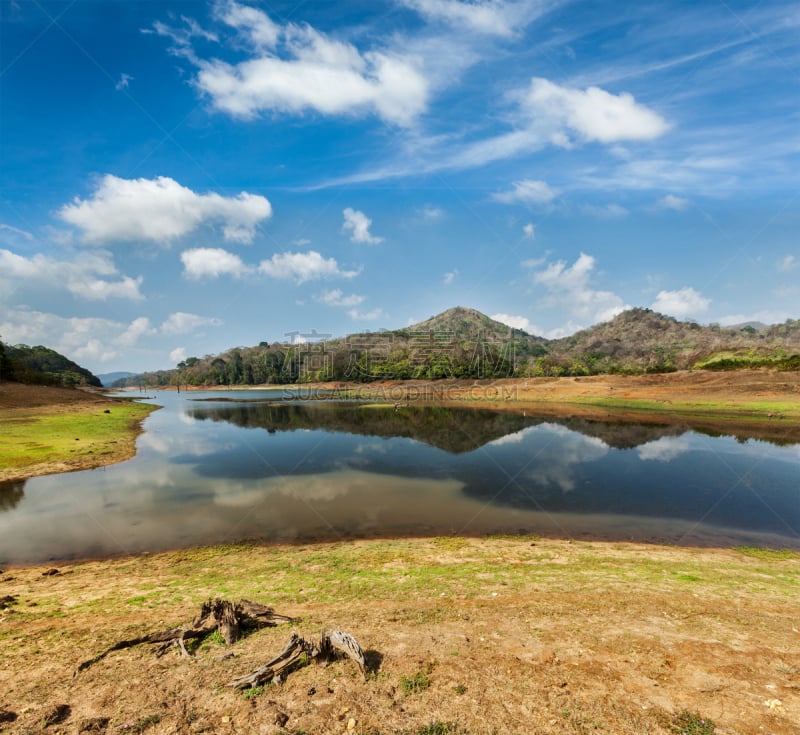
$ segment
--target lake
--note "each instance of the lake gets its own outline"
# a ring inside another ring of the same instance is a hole
[[[153,402],[165,406],[147,419],[135,459],[105,468],[0,484],[0,564],[116,555],[236,541],[297,542],[388,536],[531,534],[576,539],[612,539],[690,545],[756,545],[800,549],[800,444],[785,438],[780,444],[675,426],[546,417],[523,413],[404,404],[399,407],[329,400],[290,399],[298,392],[222,391],[159,394]]]

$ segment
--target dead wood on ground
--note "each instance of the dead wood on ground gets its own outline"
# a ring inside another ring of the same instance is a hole
[[[238,689],[254,688],[271,681],[279,682],[293,669],[312,659],[329,660],[336,658],[339,653],[343,653],[356,663],[362,674],[366,677],[367,671],[364,653],[355,638],[347,632],[336,630],[322,631],[318,644],[294,633],[282,651],[268,662],[246,675],[234,679],[226,685]]]
[[[218,630],[227,645],[235,643],[239,638],[243,628],[254,628],[272,626],[285,622],[292,622],[293,618],[275,613],[271,607],[245,599],[235,603],[218,598],[203,603],[200,613],[188,627],[181,627],[149,634],[118,642],[96,656],[80,664],[74,672],[73,677],[106,657],[109,653],[142,644],[157,644],[156,655],[161,656],[175,644],[184,656],[191,657],[184,644],[188,640],[205,637]]]

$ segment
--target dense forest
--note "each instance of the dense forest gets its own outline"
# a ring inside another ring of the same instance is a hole
[[[0,379],[18,382],[67,387],[82,385],[101,387],[101,381],[89,371],[55,351],[43,346],[30,347],[22,344],[13,346],[0,342]]]
[[[549,340],[506,326],[473,309],[456,307],[418,324],[401,330],[361,333],[338,339],[321,339],[319,335],[298,335],[308,341],[292,344],[263,342],[253,347],[237,347],[220,354],[186,358],[173,369],[141,374],[115,382],[115,387],[183,385],[206,386],[276,384],[333,381],[370,382],[375,380],[577,376],[607,373],[632,374],[667,372],[685,369],[730,369],[753,367],[800,370],[800,321],[790,320],[781,325],[731,328],[680,321],[646,309],[631,309],[606,322],[562,339]]]

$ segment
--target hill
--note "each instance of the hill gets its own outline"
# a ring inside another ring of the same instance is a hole
[[[763,367],[800,370],[800,320],[756,329],[751,325],[733,329],[682,321],[645,309],[630,309],[610,320],[562,339],[548,340],[502,324],[475,310],[458,306],[417,324],[397,330],[359,333],[328,341],[310,339],[305,344],[261,343],[257,346],[232,348],[222,354],[187,358],[174,369],[143,374],[116,381],[115,387],[145,385],[221,385],[339,381],[365,382],[378,380],[459,378],[472,379],[508,377],[575,376],[612,373],[637,374],[692,369],[727,369]]]
[[[121,371],[108,373],[98,374],[97,377],[101,382],[104,387],[109,387],[116,381],[134,376],[136,373]]]
[[[102,387],[100,380],[88,370],[57,352],[41,345],[32,347],[22,344],[13,346],[0,343],[0,378],[23,383],[68,387],[82,385]]]
[[[688,369],[733,369],[741,367],[772,367],[780,369],[800,369],[800,321],[789,321],[757,330],[751,326],[724,328],[717,325],[703,326],[693,322],[686,322],[646,309],[638,308],[623,312],[610,320],[548,344],[548,356],[536,364],[531,374],[560,375],[582,375],[612,373],[666,372]]]

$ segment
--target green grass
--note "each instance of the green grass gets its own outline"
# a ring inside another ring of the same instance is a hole
[[[402,676],[400,680],[400,687],[404,694],[408,696],[420,693],[430,687],[430,680],[426,671],[420,670],[410,677]]]
[[[714,723],[709,718],[703,717],[698,712],[692,712],[684,710],[674,715],[672,720],[669,724],[671,731],[679,735],[712,735],[716,732]]]
[[[99,404],[88,409],[82,408],[70,413],[47,414],[39,415],[33,413],[28,417],[22,417],[17,414],[13,418],[0,421],[0,467],[11,469],[22,469],[44,463],[108,455],[118,451],[125,442],[130,441],[135,437],[139,423],[157,407],[144,404],[121,402],[112,404]]]
[[[759,547],[753,547],[741,546],[736,548],[737,551],[747,556],[770,561],[795,560],[800,559],[800,552],[787,549],[775,549]]]

